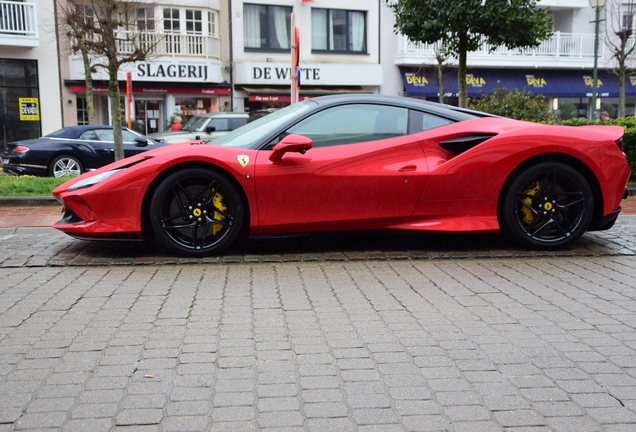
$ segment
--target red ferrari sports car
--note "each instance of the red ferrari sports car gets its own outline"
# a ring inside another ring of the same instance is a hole
[[[502,231],[522,247],[551,250],[568,246],[588,230],[609,230],[618,216],[630,170],[622,149],[623,128],[611,126],[570,127],[535,124],[418,100],[370,95],[325,96],[295,104],[235,130],[211,143],[194,142],[160,148],[118,161],[65,183],[52,192],[63,205],[66,214],[54,227],[76,238],[91,240],[134,240],[157,239],[177,254],[193,256],[218,255],[245,236],[354,230],[398,230],[496,233]]]

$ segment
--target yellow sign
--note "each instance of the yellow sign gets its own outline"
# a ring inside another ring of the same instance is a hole
[[[40,121],[39,106],[39,102],[38,98],[19,98],[20,112],[20,121]]]
[[[416,85],[424,85],[428,84],[428,82],[426,78],[422,76],[408,75],[406,75],[406,78],[407,84]]]

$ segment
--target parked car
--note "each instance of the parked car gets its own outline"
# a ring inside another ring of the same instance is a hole
[[[113,164],[69,181],[54,190],[53,195],[64,204],[65,216],[53,226],[69,235],[90,240],[130,239],[156,239],[179,255],[200,256],[220,254],[245,236],[355,230],[499,233],[524,248],[550,250],[567,247],[589,230],[611,229],[619,213],[630,171],[622,145],[623,127],[595,125],[576,127],[548,125],[520,121],[414,99],[369,95],[341,95],[320,97],[293,104],[230,133],[207,145],[198,143],[168,146]]]
[[[71,126],[63,128],[40,138],[7,143],[7,153],[2,155],[2,168],[4,172],[13,175],[27,175],[59,177],[68,175],[76,176],[114,162],[114,143],[112,126],[86,125],[88,126]],[[124,154],[128,157],[163,145],[136,132],[122,127]]]
[[[248,123],[250,114],[245,113],[215,112],[211,113],[198,114],[192,117],[183,125],[180,131],[174,132],[170,131],[154,133],[147,135],[158,142],[173,143],[178,143],[196,140],[213,140]]]

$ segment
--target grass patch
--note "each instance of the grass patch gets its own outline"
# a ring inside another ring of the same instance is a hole
[[[73,177],[62,177],[58,178],[50,177],[19,176],[0,175],[0,196],[51,196],[52,190]]]

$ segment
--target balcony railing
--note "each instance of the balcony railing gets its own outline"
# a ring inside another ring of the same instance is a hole
[[[576,34],[555,32],[552,37],[544,41],[537,48],[517,49],[510,49],[503,46],[494,47],[488,44],[484,40],[478,50],[469,53],[469,56],[520,56],[543,57],[594,58],[594,46],[595,34]],[[406,53],[420,55],[434,55],[436,44],[429,44],[409,41],[406,37],[401,37],[398,49],[398,53]],[[603,57],[605,44],[602,34],[599,41],[599,57]]]
[[[123,54],[131,54],[137,47],[155,54],[159,56],[182,56],[212,58],[220,59],[220,38],[202,35],[190,34],[179,34],[152,32],[121,31],[117,33],[118,47],[118,51]]]
[[[37,37],[37,30],[35,8],[35,4],[29,3],[6,1],[0,1],[0,34],[22,36]]]

